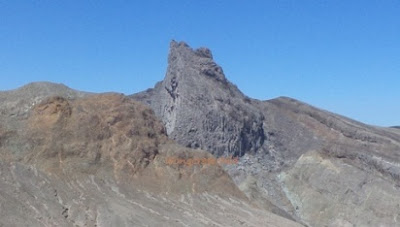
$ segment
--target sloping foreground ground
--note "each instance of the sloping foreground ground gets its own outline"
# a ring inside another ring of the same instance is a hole
[[[122,187],[111,180],[106,180],[93,175],[89,175],[78,180],[62,179],[51,177],[31,166],[27,166],[17,163],[8,164],[0,163],[0,184],[1,188],[0,195],[0,226],[41,226],[160,226],[283,226],[294,227],[300,225],[283,218],[256,208],[243,201],[225,196],[219,196],[212,193],[183,193],[175,196],[164,194],[150,193],[145,190],[138,190],[134,186],[127,188]]]
[[[298,224],[256,207],[243,194],[219,165],[211,164],[197,165],[167,164],[166,159],[171,157],[183,159],[195,159],[213,158],[210,154],[201,150],[194,151],[177,145],[167,138],[164,127],[156,118],[150,109],[122,95],[116,94],[91,94],[74,91],[63,86],[46,83],[29,84],[19,90],[0,92],[0,226],[248,226],[300,226]]]

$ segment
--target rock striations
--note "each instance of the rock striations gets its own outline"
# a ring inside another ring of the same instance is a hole
[[[213,61],[211,51],[205,47],[193,50],[185,43],[172,41],[170,45],[170,52],[168,58],[168,69],[164,80],[156,85],[153,89],[134,95],[134,98],[148,104],[165,124],[168,136],[181,144],[191,148],[199,148],[207,150],[218,156],[226,156],[230,155],[241,156],[246,152],[257,152],[262,146],[266,137],[263,131],[263,117],[260,111],[251,104],[249,99],[239,91],[237,87],[228,81],[225,77],[222,68]]]

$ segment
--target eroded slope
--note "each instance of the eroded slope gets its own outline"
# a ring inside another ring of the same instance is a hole
[[[175,144],[167,138],[163,124],[158,121],[150,109],[120,94],[104,94],[69,97],[62,92],[46,92],[39,88],[41,101],[30,105],[31,100],[35,100],[35,92],[31,93],[28,99],[23,101],[29,108],[24,107],[23,114],[11,115],[10,109],[21,109],[16,101],[22,93],[0,93],[3,100],[0,133],[0,225],[11,226],[207,226],[297,226],[297,224],[267,212],[252,205],[235,185],[231,179],[219,165],[170,165],[165,162],[167,157],[192,158],[208,158],[212,157],[209,153],[201,151],[193,151]]]

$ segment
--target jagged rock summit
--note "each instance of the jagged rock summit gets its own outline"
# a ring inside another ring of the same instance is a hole
[[[224,166],[238,186],[248,197],[266,209],[310,226],[396,226],[400,221],[400,135],[399,129],[370,126],[330,112],[319,109],[294,99],[286,97],[263,101],[252,99],[244,95],[237,87],[227,80],[221,68],[213,61],[211,52],[206,48],[192,49],[186,43],[171,41],[167,72],[164,79],[153,88],[130,97],[149,105],[166,126],[168,136],[183,146],[204,149],[218,156],[231,155],[240,157],[238,165]]]
[[[265,139],[263,128],[263,117],[259,110],[250,105],[251,100],[241,93],[238,88],[227,80],[221,67],[213,61],[211,51],[205,47],[194,50],[185,43],[172,41],[170,45],[170,52],[168,58],[168,68],[164,80],[156,84],[155,88],[133,95],[134,98],[150,105],[157,115],[165,124],[169,137],[188,147],[206,149],[218,156],[229,155],[241,156],[246,152],[255,152],[262,147]]]

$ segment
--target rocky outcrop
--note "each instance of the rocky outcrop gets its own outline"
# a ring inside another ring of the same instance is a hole
[[[226,156],[230,155],[241,156],[246,152],[255,152],[261,149],[265,140],[265,134],[263,130],[263,116],[258,109],[251,105],[251,101],[238,90],[236,86],[229,82],[226,78],[221,67],[214,62],[210,50],[206,48],[192,49],[185,43],[172,41],[170,45],[170,52],[168,58],[168,67],[166,75],[163,81],[158,83],[154,88],[132,96],[133,98],[151,106],[155,113],[165,124],[168,136],[184,146],[195,148],[205,149],[218,156]]]
[[[173,41],[170,47],[166,77],[152,89],[131,96],[150,106],[164,123],[169,136],[184,146],[204,149],[216,155],[234,155],[240,157],[238,165],[224,166],[226,170],[248,198],[253,199],[258,205],[283,216],[289,217],[310,226],[326,226],[335,222],[334,226],[360,225],[365,226],[375,226],[379,223],[389,226],[398,225],[398,213],[395,208],[399,206],[400,190],[398,186],[400,182],[400,132],[395,128],[374,127],[311,106],[294,99],[283,97],[265,101],[255,100],[247,97],[226,79],[222,69],[212,59],[211,51],[205,48],[193,50],[187,44]],[[371,205],[379,193],[387,195],[385,203],[378,206],[380,211]],[[366,179],[366,184],[362,179],[358,188],[351,182],[354,178]],[[351,210],[360,215],[356,216],[352,215]]]

